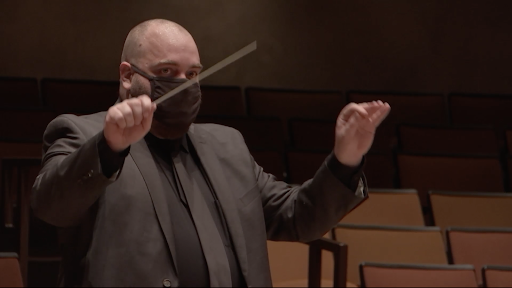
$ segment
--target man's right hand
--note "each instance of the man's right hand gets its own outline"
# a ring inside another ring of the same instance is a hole
[[[109,108],[105,119],[104,128],[104,135],[107,143],[112,150],[116,152],[120,152],[128,148],[131,144],[136,142],[143,138],[149,131],[151,127],[154,112],[156,109],[156,104],[152,102],[147,95],[142,95],[135,98],[131,98],[117,104]]]

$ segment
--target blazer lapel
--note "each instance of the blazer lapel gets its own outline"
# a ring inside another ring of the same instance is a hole
[[[177,266],[175,257],[176,253],[175,248],[174,238],[172,233],[171,218],[170,214],[168,210],[167,201],[164,194],[165,193],[164,188],[162,185],[162,179],[160,179],[157,166],[155,161],[144,139],[143,139],[131,145],[130,154],[142,175],[144,179],[150,195],[160,225],[165,237],[171,253],[174,272],[176,276]]]
[[[243,275],[247,279],[248,273],[247,254],[244,235],[240,219],[234,197],[230,190],[230,187],[224,174],[216,152],[207,142],[204,136],[205,131],[196,125],[192,124],[188,134],[195,148],[208,177],[212,184],[226,218],[226,220]]]

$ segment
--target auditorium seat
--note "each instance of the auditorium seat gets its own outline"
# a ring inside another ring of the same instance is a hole
[[[393,225],[416,226],[423,226],[424,224],[421,205],[420,204],[417,191],[413,189],[369,189],[369,197],[363,203],[353,210],[342,219],[341,223],[363,224],[374,225]]]
[[[267,241],[270,270],[273,283],[273,287],[317,287],[314,281],[320,282],[320,287],[344,287],[340,283],[347,285],[347,287],[356,287],[351,283],[346,283],[346,276],[347,245],[325,238],[323,238],[306,244],[298,242]],[[339,267],[335,265],[335,261],[338,262]],[[334,271],[335,267],[340,271]]]
[[[361,281],[363,287],[479,287],[475,277],[475,268],[471,265],[443,265],[421,264],[406,264],[384,263],[377,263],[365,262],[360,265]]]
[[[3,141],[30,142],[41,142],[43,137],[44,132],[47,126],[56,116],[55,112],[37,109],[36,110],[18,109],[2,109],[0,112],[0,124],[0,140]]]
[[[435,94],[428,95],[424,94],[417,95],[413,94],[371,93],[373,92],[349,92],[347,102],[356,102],[354,103],[368,102],[380,100],[389,103],[391,110],[389,114],[377,129],[374,142],[371,149],[376,152],[389,152],[398,145],[398,141],[396,131],[396,124],[418,124],[439,125],[448,124],[448,113],[446,107],[446,101],[444,96]]]
[[[277,151],[261,150],[254,150],[250,152],[257,164],[263,168],[265,172],[274,175],[279,180],[285,180],[287,177],[287,175],[284,163],[284,158],[283,154]]]
[[[41,100],[39,94],[39,90],[38,83],[36,78],[24,78],[4,77],[0,77],[0,107],[4,108],[7,107],[41,107]]]
[[[271,117],[240,117],[234,116],[230,117],[212,116],[201,116],[196,119],[195,123],[213,123],[231,127],[237,129],[242,135],[246,143],[250,150],[272,150],[282,152],[284,151],[285,144],[284,139],[284,134],[281,128],[281,121],[279,118]]]
[[[489,155],[498,156],[500,151],[497,137],[494,130],[489,128],[454,128],[437,126],[399,125],[400,150],[406,152],[421,153],[456,154]]]
[[[2,252],[0,255],[0,287],[24,287],[19,263],[18,259],[18,255],[15,253]]]
[[[509,188],[512,188],[512,156],[507,156],[506,159],[508,167],[508,173],[507,177],[508,177]]]
[[[288,119],[293,118],[314,119],[335,120],[339,113],[346,103],[341,92],[331,91],[310,91],[269,89],[248,87],[245,91],[249,115],[256,116],[261,116],[282,117]]]
[[[392,110],[384,122],[418,124],[448,124],[448,120],[446,106],[445,97],[441,94],[424,95],[408,94],[391,94],[364,92],[350,92],[348,95],[348,102],[354,102],[358,103],[365,102],[369,102],[379,100],[389,103]]]
[[[243,116],[247,114],[241,88],[237,86],[201,86],[202,101],[199,116]]]
[[[450,228],[446,230],[450,257],[453,264],[472,264],[479,272],[484,265],[507,265],[512,266],[512,228]],[[483,283],[480,272],[477,274],[479,284]],[[508,284],[512,285],[512,282]]]
[[[487,265],[482,268],[483,287],[510,287],[512,282],[512,266],[503,266],[491,265]]]
[[[465,94],[452,94],[448,96],[449,102],[449,107],[451,114],[451,120],[454,125],[458,125],[467,126],[465,125],[493,126],[502,128],[507,127],[512,127],[512,118],[504,116],[509,114],[512,109],[512,95],[487,95]]]
[[[105,111],[116,102],[119,96],[119,81],[105,81],[83,80],[57,79],[41,79],[41,92],[43,100],[47,107],[53,110],[59,114],[70,113],[85,114]]]
[[[357,225],[355,224],[338,224],[334,229],[334,240],[348,245],[348,264],[347,281],[360,285],[360,278],[358,269],[361,262],[381,262],[431,264],[448,264],[441,231],[438,227],[402,226]]]
[[[330,153],[331,152],[307,151],[291,151],[287,153],[287,159],[290,183],[300,184],[307,180],[312,178]],[[394,167],[392,155],[375,153],[371,152],[366,155],[366,162],[363,170],[366,177],[368,186],[372,188],[393,188]]]
[[[294,149],[303,150],[324,150],[328,151],[332,150],[334,146],[335,126],[335,121],[321,120],[314,120],[292,119],[289,122],[289,129],[291,144]]]
[[[476,157],[440,156],[428,154],[411,154],[399,153],[397,159],[400,183],[400,188],[414,188],[418,190],[423,207],[428,206],[427,196],[428,190],[470,191],[503,192],[504,188],[503,178],[501,165],[498,157]]]
[[[507,149],[508,155],[512,155],[512,130],[506,130],[505,135],[507,145]]]
[[[42,158],[42,142],[5,142],[1,141],[0,144],[0,158]]]
[[[366,159],[364,168],[364,172],[366,177],[368,186],[371,188],[395,188],[394,181],[396,170],[394,162],[393,155],[388,153],[384,153],[372,152],[371,151],[365,155]]]
[[[22,277],[23,283],[27,283],[28,270],[30,247],[29,248],[30,204],[30,192],[34,182],[40,170],[41,162],[40,157],[31,158],[29,157],[17,157],[13,155],[0,159],[1,174],[0,172],[1,185],[3,194],[1,196],[4,200],[2,204],[3,224],[6,228],[18,230],[18,237],[16,237],[16,252],[19,252],[19,264]],[[7,245],[13,245],[8,242]],[[2,233],[7,230],[0,231]]]
[[[288,169],[289,183],[297,184],[301,184],[309,179],[313,178],[317,171],[323,164],[329,154],[325,152],[310,152],[296,151],[292,151],[287,153],[287,165]]]
[[[431,191],[429,194],[435,225],[443,229],[449,227],[512,227],[512,194],[506,193],[483,193]]]
[[[326,120],[335,121],[338,115],[346,103],[342,93],[335,91],[308,91],[292,90],[270,89],[247,87],[245,91],[246,100],[248,112],[250,116],[267,117],[279,117],[283,120],[282,127],[286,143],[289,144],[287,120],[293,118]]]

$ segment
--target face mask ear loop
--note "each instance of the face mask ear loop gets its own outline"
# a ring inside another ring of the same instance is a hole
[[[155,83],[154,79],[149,79],[149,80],[151,87],[151,95],[149,95],[151,100],[154,101],[158,98],[155,95]]]
[[[147,79],[150,83],[151,87],[151,95],[149,95],[149,96],[152,101],[156,100],[157,97],[153,94],[155,94],[155,83],[154,79],[155,77],[149,75],[140,69],[136,66],[130,63],[132,70],[136,73]]]

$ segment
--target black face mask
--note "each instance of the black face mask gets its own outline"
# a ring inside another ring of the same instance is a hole
[[[159,122],[168,128],[172,135],[172,138],[178,138],[182,136],[187,132],[190,125],[194,122],[199,110],[201,102],[201,93],[199,83],[197,82],[175,95],[159,104],[157,109],[154,114],[154,118]],[[151,87],[151,93],[150,98],[154,101],[189,80],[188,79],[151,76],[146,73],[132,64],[132,68],[135,72],[149,80]]]

